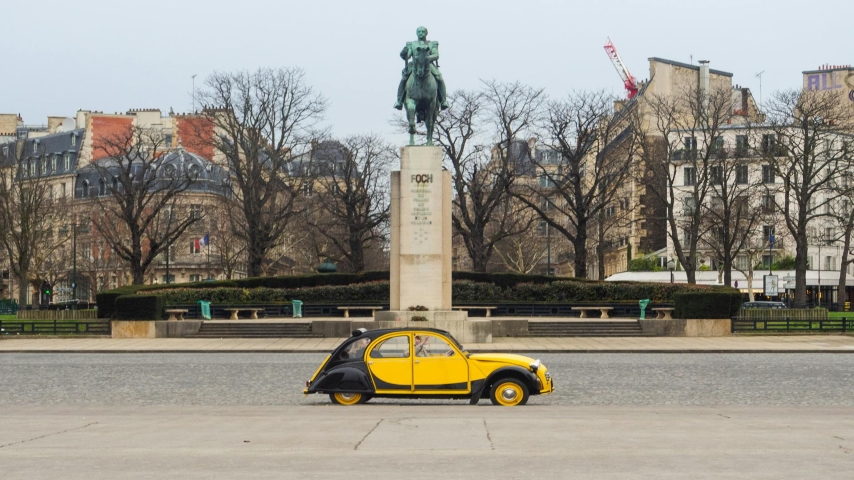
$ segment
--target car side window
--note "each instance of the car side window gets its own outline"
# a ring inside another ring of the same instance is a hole
[[[354,359],[362,357],[364,355],[364,351],[370,342],[369,338],[359,338],[348,345],[341,353],[341,359]]]
[[[416,335],[414,340],[416,357],[427,357],[450,356],[454,355],[455,352],[451,346],[442,338],[432,335]]]
[[[410,354],[409,336],[397,336],[385,340],[373,349],[370,354],[370,358],[408,358]]]

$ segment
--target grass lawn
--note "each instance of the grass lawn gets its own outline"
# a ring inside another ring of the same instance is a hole
[[[854,320],[854,312],[828,312],[828,318],[831,319],[840,319],[845,318],[850,320]]]

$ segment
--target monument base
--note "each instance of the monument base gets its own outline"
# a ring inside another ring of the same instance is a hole
[[[493,330],[491,320],[487,319],[479,320],[468,319],[468,313],[464,311],[441,310],[415,311],[404,310],[406,311],[376,311],[374,321],[357,322],[352,320],[351,328],[381,329],[386,328],[434,328],[447,331],[461,343],[492,343]],[[413,320],[414,317],[421,317],[427,320]]]

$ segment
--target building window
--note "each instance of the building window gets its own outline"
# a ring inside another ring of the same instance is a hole
[[[536,231],[537,235],[542,237],[547,236],[548,232],[548,225],[546,221],[540,221],[536,227]]]
[[[163,283],[175,283],[175,276],[171,274],[168,277],[168,279],[166,275],[163,275],[162,280]]]
[[[710,168],[710,172],[711,182],[714,184],[722,184],[724,177],[723,166],[717,165]]]
[[[82,183],[82,197],[89,197],[89,184],[88,180],[84,180]]]
[[[716,196],[712,196],[710,200],[710,204],[712,209],[718,211],[723,210],[723,207],[724,203],[722,197],[715,195]]]
[[[736,184],[748,184],[748,165],[736,165]]]
[[[99,179],[98,196],[102,196],[106,195],[106,184],[105,179],[101,178]]]
[[[37,153],[39,144],[37,141],[34,141],[33,144],[33,152],[34,154]]]
[[[615,215],[616,211],[616,207],[613,205],[608,205],[605,209],[605,218],[609,218]]]
[[[829,270],[831,271],[836,270],[836,257],[831,256],[827,256],[825,257],[824,268],[825,270]]]
[[[692,196],[687,196],[683,198],[683,214],[687,216],[695,215],[696,208],[697,204],[696,203],[696,199]]]
[[[774,258],[773,254],[764,254],[762,257],[762,266],[765,268],[769,268],[773,263]]]
[[[113,175],[112,180],[112,190],[114,191],[118,191],[119,189],[119,181],[117,177]]]
[[[763,212],[769,214],[774,213],[776,204],[774,195],[763,195],[761,199],[761,205]]]
[[[736,257],[736,269],[743,271],[747,271],[749,268],[749,259],[747,255],[740,255]]]
[[[34,159],[30,161],[29,166],[29,176],[31,177],[35,177],[37,173],[37,160]]]
[[[719,137],[715,137],[710,147],[711,153],[715,154],[719,154],[723,151],[724,145],[724,141],[723,137],[717,136]]]
[[[70,137],[71,142],[71,146],[76,146],[76,134],[72,133]]]
[[[64,171],[68,173],[71,169],[71,155],[69,154],[65,154],[64,157]]]
[[[192,282],[199,282],[202,280],[201,275],[197,274],[193,274],[189,275],[189,281]]]
[[[763,153],[769,154],[774,152],[776,144],[776,139],[775,135],[771,134],[764,134],[762,137],[762,143],[761,148]]]
[[[695,185],[696,181],[696,169],[692,167],[685,167],[683,170],[683,178],[685,186],[690,186]]]
[[[683,140],[683,148],[687,151],[696,151],[697,147],[697,141],[696,137],[684,137]]]
[[[767,226],[763,226],[763,242],[768,242],[774,238],[774,233],[775,231],[773,226],[765,225]]]
[[[550,176],[546,174],[541,174],[539,177],[539,186],[542,188],[552,188],[556,187],[554,182]]]
[[[767,184],[771,184],[775,183],[775,174],[773,166],[769,165],[762,165],[762,179],[763,183]]]
[[[62,198],[65,198],[67,195],[67,190],[66,185],[67,184],[63,183],[61,185],[61,190]]]
[[[48,163],[46,158],[43,158],[40,163],[41,163],[41,175],[46,175],[47,173],[47,171]]]
[[[52,156],[50,168],[52,172],[56,172],[57,170],[57,160],[58,156],[54,156],[53,158]]]
[[[195,204],[194,204],[190,206],[190,218],[193,220],[197,220],[201,219],[202,214],[202,210],[201,205]]]
[[[194,255],[197,255],[201,253],[201,239],[199,238],[193,238],[191,241],[190,249],[190,253]]]
[[[736,153],[735,151],[737,157],[743,157],[748,154],[749,148],[748,137],[745,135],[737,135],[736,138]]]

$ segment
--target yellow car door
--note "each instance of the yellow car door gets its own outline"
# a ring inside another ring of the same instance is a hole
[[[366,356],[367,365],[373,379],[375,388],[377,393],[408,393],[412,392],[413,380],[411,345],[411,336],[407,334],[391,334],[377,340]]]
[[[415,334],[413,340],[414,353],[413,362],[413,369],[414,391],[418,393],[429,393],[462,394],[470,392],[468,362],[462,353],[441,336],[433,334]]]

